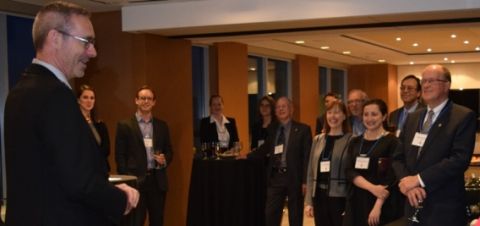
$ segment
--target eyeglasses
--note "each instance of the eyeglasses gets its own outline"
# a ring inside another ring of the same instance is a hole
[[[143,101],[153,101],[154,99],[155,98],[151,97],[142,96],[137,98]]]
[[[84,44],[84,48],[87,49],[91,46],[94,46],[95,44],[95,39],[90,37],[86,38],[81,37],[74,35],[71,34],[65,31],[57,29],[54,29],[63,35],[73,38],[83,43]]]
[[[400,90],[405,91],[412,91],[417,89],[415,87],[405,86],[400,86]]]
[[[423,85],[427,84],[431,84],[435,82],[448,82],[448,80],[436,79],[422,79],[420,83]]]
[[[364,100],[356,99],[352,100],[348,100],[347,103],[348,104],[363,104]]]

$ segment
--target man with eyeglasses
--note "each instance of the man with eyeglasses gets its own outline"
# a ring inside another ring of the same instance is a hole
[[[362,119],[363,105],[368,99],[368,95],[362,90],[358,89],[353,89],[351,90],[350,90],[348,95],[347,104],[349,112],[349,120],[351,124],[352,128],[352,133],[354,136],[358,136],[362,134],[365,130]]]
[[[451,82],[451,76],[448,69],[440,65],[429,65],[423,70],[421,83],[422,87],[422,97],[428,108],[411,113],[407,118],[400,136],[401,144],[394,155],[393,167],[397,176],[400,180],[399,185],[400,190],[407,198],[408,203],[405,210],[406,217],[409,218],[408,225],[422,225],[429,226],[433,225],[464,226],[467,222],[465,208],[466,204],[464,182],[464,171],[468,168],[475,144],[476,116],[472,110],[454,103],[448,98]]]
[[[36,55],[32,63],[25,70],[17,84],[9,93],[5,109],[5,147],[8,200],[8,207],[6,211],[6,225],[68,225],[72,226],[109,225],[120,222],[122,215],[129,213],[137,204],[139,195],[136,190],[124,184],[114,186],[109,183],[104,158],[89,127],[80,110],[76,98],[68,80],[84,76],[87,62],[97,54],[93,41],[95,34],[87,10],[71,3],[55,2],[47,5],[38,12],[34,21],[32,32]],[[79,39],[90,40],[88,45]]]
[[[115,144],[115,156],[118,174],[135,175],[138,179],[138,186],[141,196],[135,214],[135,226],[143,226],[148,212],[149,226],[159,226],[163,225],[165,201],[167,188],[167,180],[166,169],[170,164],[172,160],[172,152],[168,127],[166,122],[153,117],[152,110],[156,102],[156,97],[153,89],[147,86],[142,86],[137,92],[135,99],[137,110],[134,116],[128,119],[120,121],[117,125]]]
[[[421,88],[420,79],[413,75],[408,75],[402,79],[400,89],[400,95],[404,105],[401,107],[390,113],[388,123],[389,121],[389,127],[392,128],[391,131],[395,131],[397,137],[398,137],[409,114],[416,111],[424,108],[426,106],[420,103],[419,99],[421,95]]]

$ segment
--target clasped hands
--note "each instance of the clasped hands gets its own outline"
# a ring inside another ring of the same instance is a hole
[[[137,206],[139,199],[140,195],[138,191],[124,183],[116,185],[115,186],[124,192],[127,198],[127,204],[126,208],[124,212],[124,215],[127,215],[131,210]]]
[[[166,159],[164,154],[163,153],[161,154],[153,154],[153,157],[156,162],[161,166],[165,166],[166,164]]]
[[[413,207],[418,208],[420,203],[426,198],[426,193],[425,189],[420,186],[420,182],[417,174],[412,176],[407,176],[401,179],[399,185],[398,185],[401,192],[403,194],[408,198],[409,204]]]

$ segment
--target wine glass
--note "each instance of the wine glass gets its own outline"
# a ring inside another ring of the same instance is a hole
[[[236,141],[238,142],[234,142],[234,153],[232,153],[236,156],[238,156],[239,155],[241,150],[242,150],[243,146],[241,141]]]
[[[420,223],[419,218],[418,220],[418,215],[420,211],[423,207],[422,202],[421,200],[417,201],[419,202],[418,206],[416,207],[412,216],[407,219],[410,220],[412,222],[416,223]]]
[[[201,150],[203,157],[202,159],[204,160],[208,159],[208,153],[207,153],[209,149],[208,144],[209,143],[203,142],[201,145]]]
[[[221,149],[220,147],[220,143],[216,142],[215,141],[215,145],[213,151],[214,149],[215,159],[216,160],[220,160],[220,153]]]

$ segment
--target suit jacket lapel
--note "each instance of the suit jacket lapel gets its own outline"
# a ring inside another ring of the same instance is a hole
[[[143,147],[142,150],[143,150],[142,152],[145,156],[146,159],[146,151],[143,138],[143,135],[139,127],[137,119],[134,115],[133,118],[131,120],[131,125],[132,129],[135,134],[136,139],[138,139],[139,143]]]

